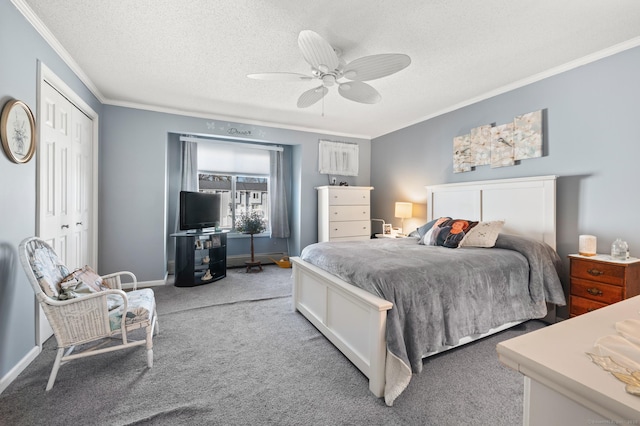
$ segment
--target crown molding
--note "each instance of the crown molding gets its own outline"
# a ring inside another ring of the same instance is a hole
[[[414,125],[479,102],[508,92],[565,72],[594,62],[624,51],[640,46],[640,36],[626,41],[594,53],[526,78],[485,93],[481,95],[456,104],[432,114],[414,120],[396,129],[395,131]],[[391,131],[384,134],[393,133]],[[379,137],[384,135],[374,136]]]
[[[24,0],[10,0],[18,10],[32,26],[43,38],[71,70],[102,104],[105,102],[105,98],[99,90],[68,52]]]

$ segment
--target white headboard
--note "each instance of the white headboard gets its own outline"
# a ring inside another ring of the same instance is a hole
[[[525,236],[543,241],[555,249],[556,245],[556,176],[540,176],[538,177],[492,180],[427,186],[427,221],[443,216],[480,221],[505,220],[503,233]]]

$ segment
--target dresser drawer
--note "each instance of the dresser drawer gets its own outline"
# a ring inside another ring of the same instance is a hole
[[[329,194],[329,205],[370,205],[370,190],[366,189],[332,189]]]
[[[577,278],[571,278],[571,293],[573,296],[577,296],[603,303],[610,304],[623,300],[623,288],[620,286],[606,284],[593,281],[579,279]]]
[[[343,221],[366,220],[370,219],[370,205],[344,205],[342,206],[330,206],[329,211],[329,220],[333,222],[334,221]]]
[[[603,307],[610,306],[605,303],[600,303],[595,301],[572,295],[570,298],[570,316],[575,316],[584,314]]]
[[[358,221],[336,222],[329,222],[329,234],[331,239],[336,238],[346,237],[365,236],[370,237],[371,233],[370,224],[370,220],[364,221]]]
[[[625,274],[625,267],[617,265],[601,262],[596,262],[573,258],[571,264],[571,277],[579,278],[617,285],[623,286]]]

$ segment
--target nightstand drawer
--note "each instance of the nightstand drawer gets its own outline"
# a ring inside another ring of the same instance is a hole
[[[584,314],[600,308],[608,306],[608,304],[596,302],[591,300],[576,296],[571,295],[570,300],[570,315],[575,316]]]
[[[623,285],[625,274],[625,267],[617,265],[601,262],[596,262],[588,260],[577,259],[573,258],[571,264],[571,276],[574,277],[616,285]]]
[[[582,279],[572,278],[571,281],[571,292],[572,296],[577,296],[603,303],[608,304],[614,303],[623,300],[623,288],[620,286],[610,285]]]

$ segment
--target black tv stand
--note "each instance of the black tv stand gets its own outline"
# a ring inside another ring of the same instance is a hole
[[[207,231],[199,232],[181,232],[170,235],[176,238],[175,273],[175,286],[182,287],[190,287],[210,283],[226,277],[226,257],[227,233],[223,232]]]

